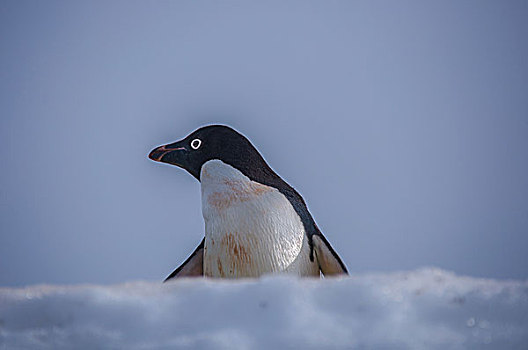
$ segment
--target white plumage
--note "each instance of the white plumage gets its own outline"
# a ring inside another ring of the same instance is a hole
[[[309,260],[309,247],[302,222],[291,204],[284,195],[274,188],[253,181],[236,169],[219,160],[210,160],[203,164],[200,175],[202,196],[202,210],[205,223],[205,243],[203,267],[205,276],[233,278],[246,277],[257,277],[267,273],[287,272],[304,276],[320,276],[318,264]]]

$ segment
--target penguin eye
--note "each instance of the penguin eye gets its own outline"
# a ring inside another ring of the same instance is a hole
[[[191,145],[192,149],[196,150],[197,149],[201,146],[202,141],[199,139],[194,139],[193,141],[192,139]]]

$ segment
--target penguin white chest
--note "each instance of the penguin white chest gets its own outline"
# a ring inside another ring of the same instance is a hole
[[[300,254],[308,256],[303,224],[288,199],[276,189],[253,181],[236,169],[219,160],[211,160],[202,165],[201,174],[202,210],[205,224],[204,275],[212,277],[257,277],[267,273],[287,271],[297,267]]]

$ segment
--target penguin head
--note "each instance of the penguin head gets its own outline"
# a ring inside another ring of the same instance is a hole
[[[186,170],[197,179],[200,180],[200,174],[202,165],[208,161],[216,159],[228,164],[239,170],[246,175],[260,169],[265,170],[269,168],[262,157],[248,139],[230,127],[222,125],[209,125],[196,130],[183,139],[179,141],[158,147],[150,152],[149,158],[155,161],[162,162],[177,166]]]

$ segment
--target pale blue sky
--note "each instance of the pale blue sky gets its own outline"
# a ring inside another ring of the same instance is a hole
[[[351,273],[400,270],[436,266],[463,274],[499,278],[528,278],[528,41],[528,2],[522,1],[175,1],[1,1],[0,6],[0,238],[0,285],[9,286],[43,283],[115,283],[138,279],[161,280],[189,255],[203,235],[199,183],[184,171],[148,160],[147,153],[155,146],[182,138],[197,127],[211,123],[227,123],[246,135],[258,148],[272,167],[303,195],[318,225],[345,261]]]

